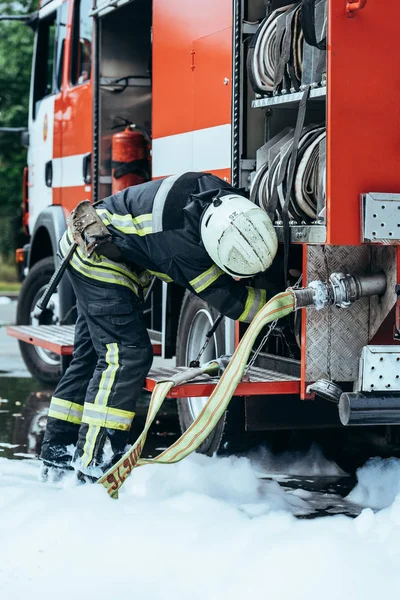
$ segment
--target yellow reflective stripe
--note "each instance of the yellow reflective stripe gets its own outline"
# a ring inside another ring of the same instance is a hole
[[[119,354],[118,345],[115,343],[106,344],[107,351],[105,359],[107,364],[106,368],[102,374],[98,390],[94,402],[97,408],[102,406],[106,406],[115,380],[115,376],[119,366]],[[92,459],[97,438],[101,430],[98,423],[90,423],[89,426],[83,451],[82,462],[85,466],[88,466]]]
[[[74,402],[58,398],[58,397],[53,396],[51,400],[50,406],[51,408],[54,404],[55,405],[65,408],[72,408],[82,413],[84,409],[82,405]]]
[[[131,214],[121,215],[109,212],[107,209],[101,208],[96,210],[105,225],[111,225],[118,230],[124,233],[135,235],[144,236],[152,233],[152,215],[151,213],[138,216],[133,218]]]
[[[246,322],[251,322],[258,312],[264,305],[266,302],[266,292],[267,291],[250,287],[247,287],[248,293],[246,302],[245,307],[243,313],[239,316],[239,321]]]
[[[194,279],[189,282],[192,287],[197,294],[203,291],[218,279],[225,272],[216,265],[214,263],[208,270],[202,273]]]
[[[96,268],[96,263],[90,259],[82,259],[78,250],[78,255],[76,251],[70,261],[70,265],[78,272],[88,278],[110,284],[116,284],[125,286],[138,296],[138,286],[134,280],[136,278],[128,271],[121,273],[118,272],[108,264],[105,264],[105,260],[100,263],[107,268]],[[63,255],[65,255],[69,248],[69,245],[65,233],[60,242],[60,248]],[[91,263],[88,265],[85,263]]]
[[[82,420],[83,406],[79,404],[69,401],[61,399],[56,397],[52,397],[48,413],[49,417],[55,418],[76,424],[80,424]]]
[[[135,415],[134,412],[117,409],[110,407],[101,407],[89,403],[85,403],[85,409],[83,415],[82,422],[98,426],[127,431],[130,429],[132,421]]]
[[[256,311],[256,315],[266,303],[267,302],[266,291],[267,290],[260,289],[258,290],[260,297],[259,304],[257,309]]]
[[[106,405],[114,382],[116,373],[119,367],[119,351],[117,343],[106,344],[107,350],[106,357],[107,367],[103,373],[102,376],[97,394],[93,404]]]
[[[239,320],[240,321],[246,321],[247,318],[254,301],[254,288],[250,287],[247,288],[248,292],[244,310],[242,314],[240,315]]]
[[[160,272],[149,270],[148,271],[148,272],[162,280],[168,283],[173,282],[173,279],[166,274]]]
[[[88,403],[88,402],[84,404],[84,412],[89,411],[94,412],[105,415],[111,415],[119,417],[128,418],[132,420],[135,416],[135,412],[131,411],[124,410],[109,406],[104,406],[96,404]]]
[[[128,424],[115,421],[112,420],[112,418],[104,417],[99,418],[90,416],[86,414],[83,419],[83,422],[89,425],[89,428],[92,427],[99,433],[101,427],[106,427],[110,429],[125,431],[129,431],[131,427],[131,423]],[[85,466],[88,466],[87,462]]]
[[[97,253],[93,253],[91,257],[86,257],[79,246],[76,251],[77,254],[81,260],[83,262],[89,266],[100,267],[119,273],[139,284],[142,285],[143,275],[147,272],[145,271],[139,276],[127,268],[126,269],[122,263],[116,263],[102,255],[98,255]],[[70,245],[73,241],[68,228],[66,235]],[[68,250],[69,246],[65,246],[65,253]],[[63,238],[61,239],[60,246],[63,240]],[[64,248],[61,248],[63,252]]]
[[[106,272],[96,269],[92,267],[88,267],[81,263],[80,263],[73,257],[70,262],[71,266],[78,272],[90,279],[92,279],[106,283],[113,284],[121,285],[128,288],[134,293],[138,295],[137,285],[126,278],[120,275],[110,272]]]

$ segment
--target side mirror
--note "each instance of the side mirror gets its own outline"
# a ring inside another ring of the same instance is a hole
[[[7,133],[20,134],[20,140],[22,145],[26,147],[29,147],[29,136],[28,129],[24,127],[0,127],[0,134],[3,133]]]
[[[35,13],[20,15],[0,15],[0,21],[20,21],[30,27],[35,31],[37,26],[38,20],[38,11],[33,12]]]
[[[29,133],[28,129],[25,129],[21,132],[20,137],[21,145],[25,147],[25,148],[29,148]]]

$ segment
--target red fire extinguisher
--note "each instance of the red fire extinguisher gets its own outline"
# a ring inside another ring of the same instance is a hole
[[[145,134],[142,128],[130,123],[122,132],[115,133],[112,137],[112,194],[116,193],[128,187],[140,184],[150,180],[149,165],[149,136]]]

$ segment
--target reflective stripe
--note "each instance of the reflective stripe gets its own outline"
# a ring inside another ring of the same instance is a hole
[[[90,403],[85,403],[82,421],[84,423],[121,430],[127,431],[130,429],[132,421],[135,415],[134,412],[118,409],[111,407],[94,405]]]
[[[76,253],[81,262],[87,266],[114,272],[143,287],[147,286],[150,280],[150,277],[146,269],[139,273],[136,273],[131,270],[122,263],[116,263],[102,255],[95,254],[94,252],[90,258],[86,257],[80,248],[78,246]],[[67,230],[67,238],[70,243],[72,243],[72,239],[69,230]]]
[[[153,201],[153,221],[152,225],[153,227],[152,232],[156,233],[163,231],[162,220],[165,201],[170,190],[175,182],[182,174],[176,174],[178,175],[171,176],[164,179],[158,189]]]
[[[52,397],[48,413],[48,416],[54,418],[80,425],[82,420],[83,406],[79,404],[69,401],[61,399],[56,397]]]
[[[243,313],[239,316],[239,321],[246,322],[251,322],[258,312],[264,305],[266,302],[266,292],[267,291],[250,287],[247,286],[248,294],[245,306]]]
[[[105,225],[111,225],[116,229],[124,233],[134,235],[144,236],[152,233],[152,213],[137,216],[133,217],[131,214],[121,215],[109,212],[107,209],[101,208],[96,210]]]
[[[97,257],[98,263],[92,258],[85,258],[79,247],[70,260],[70,264],[76,271],[89,278],[106,283],[122,285],[130,289],[134,293],[139,296],[138,284],[135,282],[139,279],[131,272],[116,265],[107,259]],[[67,252],[70,245],[68,242],[69,237],[66,232],[60,240],[60,250],[64,256]]]
[[[103,371],[99,385],[99,388],[94,401],[94,405],[98,408],[102,406],[106,406],[114,383],[116,373],[119,367],[119,354],[118,345],[115,343],[106,344],[107,350],[105,359],[107,364],[107,368]],[[91,423],[89,426],[83,451],[82,462],[85,466],[88,466],[92,459],[97,439],[101,430],[99,423]]]
[[[192,286],[196,293],[200,293],[201,292],[208,287],[217,280],[220,276],[224,274],[224,272],[218,266],[214,264],[214,265],[194,279],[189,282],[191,286]]]
[[[168,283],[173,282],[173,279],[166,274],[160,272],[149,270],[148,271],[148,272],[162,280]]]

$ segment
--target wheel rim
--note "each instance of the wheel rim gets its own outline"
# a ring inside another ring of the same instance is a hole
[[[188,365],[192,360],[196,359],[198,353],[206,338],[206,333],[208,332],[214,321],[210,312],[206,309],[200,309],[195,315],[192,321],[188,334],[186,349],[185,364]],[[219,350],[216,335],[214,334],[200,360],[201,365],[219,356]],[[207,395],[206,397],[188,397],[187,400],[189,409],[193,420],[199,415],[205,404],[208,399]]]
[[[50,299],[47,308],[39,317],[35,316],[35,309],[47,286],[45,285],[38,290],[33,299],[30,314],[30,324],[34,326],[45,325],[55,325],[59,324],[60,318],[59,298],[58,293],[54,293]],[[38,357],[46,364],[50,366],[58,366],[60,363],[60,357],[53,352],[37,346],[33,346]]]

